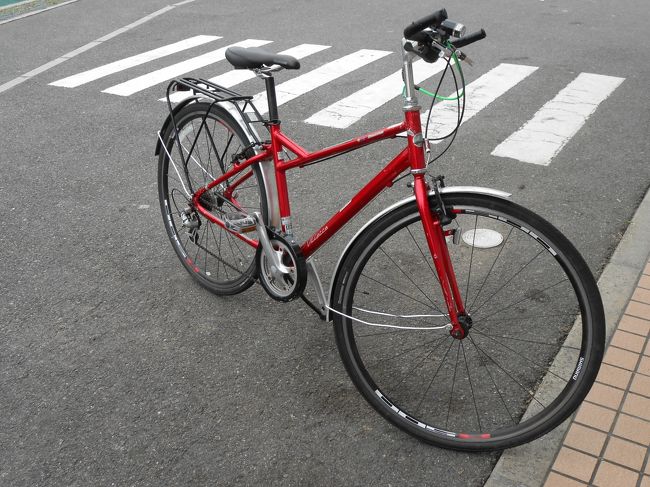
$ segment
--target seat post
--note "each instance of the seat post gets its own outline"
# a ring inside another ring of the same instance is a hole
[[[271,122],[279,122],[279,118],[276,95],[274,77],[271,75],[267,75],[264,79],[266,88],[268,105],[269,113],[269,118]]]

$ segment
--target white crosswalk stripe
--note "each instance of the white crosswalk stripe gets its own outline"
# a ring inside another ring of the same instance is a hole
[[[625,78],[586,73],[581,73],[519,129],[494,149],[491,154],[533,164],[548,165],[610,94],[623,82]],[[348,128],[398,96],[404,87],[400,70],[366,86],[318,111],[305,119],[306,123],[339,129]],[[390,54],[390,51],[362,49],[326,63],[308,72],[289,73],[295,77],[275,87],[278,107]],[[503,63],[495,67],[466,86],[464,122],[469,120],[536,71],[538,67]],[[122,96],[128,96],[225,59],[225,51],[230,46],[259,47],[274,41],[247,39],[148,73],[107,88],[102,92]],[[218,36],[199,35],[94,68],[50,83],[57,87],[74,88],[172,54],[185,51],[222,38]],[[422,114],[423,130],[430,116],[428,134],[429,139],[438,139],[452,132],[457,123],[458,108],[457,101],[445,100],[436,103],[430,115],[427,111]],[[230,88],[254,78],[253,71],[231,69],[208,80],[213,83]],[[432,65],[420,60],[413,65],[415,83],[419,83],[441,72],[446,67],[442,61]],[[301,59],[318,53],[332,47],[315,44],[299,44],[280,53]],[[261,91],[252,98],[261,115],[268,111],[266,91]],[[171,102],[179,102],[191,96],[191,92],[178,92],[171,95]],[[427,103],[422,94],[421,103]]]
[[[346,128],[358,121],[364,116],[380,107],[400,94],[404,86],[401,69],[387,77],[374,83],[369,86],[358,91],[349,96],[338,101],[305,120],[306,123],[336,128]],[[413,63],[413,71],[415,83],[420,83],[445,69],[445,64],[441,62],[431,65],[422,60]]]
[[[624,80],[623,78],[586,73],[582,73],[547,103],[523,126],[495,148],[491,155],[511,158],[530,163],[542,165],[549,165],[552,159],[580,129],[597,108]]]
[[[228,47],[236,46],[245,47],[257,47],[271,43],[271,41],[252,39],[242,41],[166,67],[146,74],[103,90],[103,92],[122,96],[128,96],[145,89],[189,72],[220,61],[225,59],[225,52]]]
[[[462,123],[466,122],[491,103],[538,69],[537,67],[502,63],[466,86],[465,101],[465,109]],[[453,131],[457,124],[458,116],[458,106],[457,101],[445,100],[435,105],[431,113],[427,135],[429,139],[444,137]],[[422,124],[425,128],[429,112],[422,113]]]
[[[50,83],[51,85],[72,88],[76,87],[112,74],[179,52],[185,50],[202,45],[215,40],[222,39],[218,36],[199,35],[126,58]]]
[[[251,70],[233,69],[221,75],[208,79],[211,82],[227,88],[229,88],[255,77],[255,75]],[[302,44],[278,53],[292,56],[298,59],[302,59],[313,54],[320,52],[331,47],[322,45],[310,44]],[[172,103],[177,103],[193,95],[191,92],[177,92],[169,96]],[[167,101],[167,97],[162,97],[160,101]]]
[[[276,96],[278,106],[288,102],[302,95],[385,56],[392,53],[389,51],[385,51],[363,49],[328,63],[313,70],[281,84],[276,87]],[[261,92],[254,96],[253,102],[261,113],[266,113],[268,109],[266,92]]]

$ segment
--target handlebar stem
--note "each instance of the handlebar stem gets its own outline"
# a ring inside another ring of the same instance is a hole
[[[403,38],[402,43],[402,72],[405,85],[405,100],[404,111],[412,111],[421,110],[417,100],[412,64],[414,59],[417,55],[413,52],[407,51],[405,47],[407,43],[411,42]]]

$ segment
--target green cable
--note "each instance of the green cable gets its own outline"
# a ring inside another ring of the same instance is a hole
[[[454,97],[447,97],[435,94],[430,92],[424,88],[418,87],[417,90],[422,93],[428,96],[433,97],[439,100],[448,101],[456,101],[465,96],[464,89],[461,93]],[[464,75],[459,61],[454,51],[452,51],[452,58],[463,83],[464,86]],[[402,93],[403,97],[405,94],[405,86]]]

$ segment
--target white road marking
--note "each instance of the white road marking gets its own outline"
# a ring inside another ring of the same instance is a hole
[[[242,41],[169,66],[160,69],[135,78],[103,90],[103,92],[122,96],[129,96],[135,93],[183,74],[198,69],[225,59],[225,52],[228,47],[238,46],[245,47],[258,47],[267,44],[273,41],[251,39]]]
[[[243,69],[234,69],[221,75],[209,79],[209,81],[227,88],[234,86],[255,77],[255,75],[251,70]],[[302,44],[281,52],[278,54],[288,55],[300,59],[329,48],[332,46],[317,45],[313,44]],[[171,103],[177,103],[193,95],[192,92],[174,92],[170,97]],[[167,101],[166,97],[162,97],[160,101]]]
[[[537,67],[532,66],[508,64],[504,63],[497,66],[466,86],[465,101],[465,109],[462,123],[470,119],[496,99],[505,93],[535,71]],[[457,124],[458,106],[456,101],[446,100],[435,105],[431,113],[427,136],[429,139],[442,137],[452,132]],[[422,113],[422,128],[425,129],[429,112]],[[431,141],[436,143],[441,141]]]
[[[187,39],[132,56],[71,76],[50,83],[50,85],[71,88],[77,87],[81,85],[98,79],[160,58],[222,38],[218,36],[198,35]]]
[[[302,75],[276,86],[277,102],[278,106],[288,102],[302,95],[334,80],[366,65],[391,53],[390,51],[386,51],[362,49],[353,53],[328,63]],[[266,113],[268,110],[266,91],[256,94],[253,100],[260,113]]]
[[[624,80],[623,78],[587,73],[581,73],[568,85],[546,104],[523,126],[495,148],[491,155],[512,158],[524,162],[548,166],[553,158],[580,129],[597,108]]]
[[[553,158],[580,129],[597,108],[625,79],[616,77],[586,73],[582,73],[541,108],[534,117],[493,150],[493,155],[547,166]],[[334,103],[306,119],[306,123],[337,128],[346,128],[399,95],[403,85],[400,70]],[[279,106],[387,55],[389,51],[362,49],[276,86],[277,101]],[[538,69],[537,67],[503,63],[466,86],[465,122]],[[198,35],[52,82],[51,85],[72,88],[139,65],[219,39],[219,36]],[[231,46],[256,47],[271,43],[265,40],[248,39],[152,72],[106,89],[105,93],[127,96],[175,77],[225,59],[225,50]],[[185,0],[159,10],[128,25],[99,38],[0,86],[1,93],[65,61],[178,6],[195,1]],[[429,138],[441,137],[452,131],[457,122],[457,102],[444,100],[434,107],[429,125]],[[254,74],[249,70],[233,70],[209,79],[214,83],[228,88],[254,78]],[[413,64],[415,82],[419,83],[443,70],[445,65],[439,62],[431,67],[421,60]],[[330,48],[322,45],[302,44],[281,52],[300,59]],[[259,92],[253,99],[261,113],[267,113],[266,92]],[[173,103],[191,96],[186,91],[172,94]],[[430,114],[424,112],[422,118],[423,128]]]
[[[167,6],[146,16],[128,25],[97,39],[35,69],[24,74],[10,81],[0,85],[0,93],[26,81],[34,76],[43,72],[53,67],[66,61],[71,58],[96,46],[103,42],[131,29],[175,8],[175,6]]]
[[[346,128],[358,121],[364,116],[380,107],[399,95],[404,86],[401,68],[400,70],[336,102],[305,120],[306,123],[336,128]],[[416,85],[445,69],[446,63],[440,62],[432,65],[422,60],[413,63],[413,72]]]

